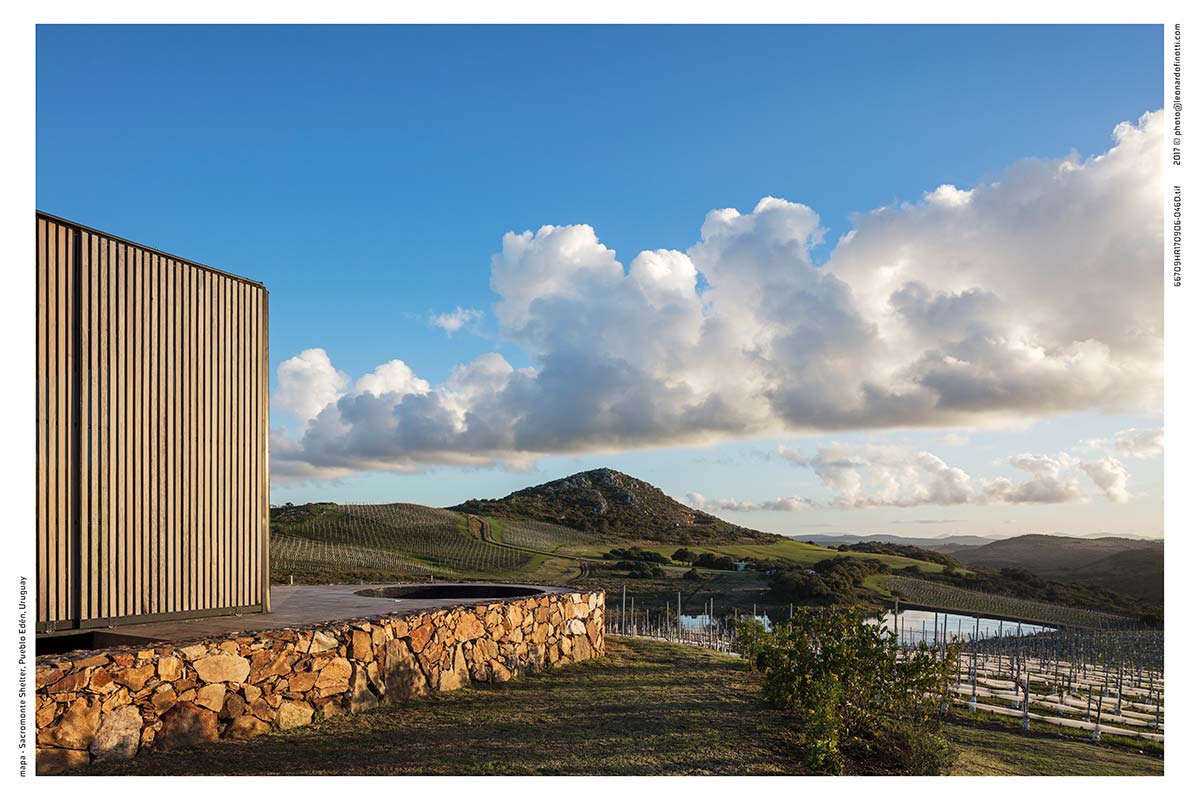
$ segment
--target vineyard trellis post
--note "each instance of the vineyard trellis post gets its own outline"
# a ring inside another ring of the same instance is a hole
[[[1025,672],[1024,697],[1022,707],[1022,720],[1021,724],[1022,730],[1028,732],[1030,729],[1029,704],[1029,673]]]
[[[682,592],[678,590],[677,596],[678,641],[683,642],[683,626],[682,603]]]
[[[622,588],[621,615],[620,630],[621,634],[625,636],[626,630],[626,585],[623,583]]]

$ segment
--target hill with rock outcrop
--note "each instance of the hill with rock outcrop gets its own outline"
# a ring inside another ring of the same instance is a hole
[[[684,544],[723,542],[769,543],[784,537],[739,526],[679,503],[649,483],[612,469],[602,468],[578,473],[567,477],[517,491],[501,499],[484,500],[471,499],[451,509],[482,516],[545,521],[613,538]]]

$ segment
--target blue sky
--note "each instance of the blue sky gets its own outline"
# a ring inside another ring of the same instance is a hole
[[[823,27],[281,27],[39,26],[37,38],[37,208],[263,281],[271,291],[271,367],[315,347],[352,380],[395,358],[436,388],[460,365],[494,351],[514,367],[539,369],[548,353],[494,315],[490,268],[505,233],[586,223],[626,268],[642,250],[689,251],[709,210],[733,207],[747,214],[767,195],[803,204],[819,214],[824,241],[810,244],[809,258],[821,265],[863,212],[915,203],[944,183],[964,189],[1001,180],[1020,159],[1099,155],[1113,146],[1113,128],[1162,106],[1160,27]],[[926,420],[915,426],[723,435],[716,446],[682,438],[621,439],[608,446],[563,444],[566,454],[528,454],[497,466],[447,467],[441,455],[407,473],[355,469],[333,481],[275,482],[272,499],[395,500],[447,504],[472,496],[493,496],[577,469],[607,464],[645,478],[677,497],[814,498],[818,506],[801,511],[728,512],[729,518],[780,532],[828,530],[925,532],[1046,530],[1161,534],[1161,458],[1124,459],[1133,493],[1119,504],[1095,497],[1079,503],[954,504],[844,509],[824,506],[830,488],[811,468],[764,454],[829,442],[914,442],[979,479],[1019,474],[1004,460],[1018,453],[1059,453],[1123,430],[1162,426],[1153,402],[1098,409],[1088,400],[1011,422]],[[430,324],[430,316],[461,308],[481,311],[481,318],[452,335]],[[273,422],[298,436],[305,422],[281,412]],[[897,527],[902,518],[955,520]],[[951,430],[970,444],[939,445]]]

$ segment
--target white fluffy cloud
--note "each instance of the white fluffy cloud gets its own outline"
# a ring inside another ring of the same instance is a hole
[[[815,210],[770,196],[748,213],[723,208],[709,213],[688,252],[657,250],[639,253],[626,269],[589,225],[545,226],[535,232],[507,233],[492,261],[491,286],[498,296],[494,309],[503,338],[525,350],[535,367],[516,370],[494,352],[456,369],[450,381],[433,388],[408,375],[396,391],[345,391],[348,381],[312,349],[280,365],[279,406],[310,422],[301,439],[272,453],[282,475],[312,470],[409,469],[432,463],[487,463],[547,454],[704,442],[750,435],[923,426],[959,428],[1074,411],[1152,408],[1160,402],[1162,363],[1162,212],[1159,194],[1162,112],[1116,127],[1114,147],[1099,157],[1020,161],[995,181],[964,190],[942,185],[919,201],[860,215],[821,268],[813,265],[810,252],[824,234]],[[942,463],[911,464],[933,497],[955,498],[957,475]],[[829,481],[853,480],[829,465]],[[997,485],[998,494],[1022,489]]]
[[[359,378],[355,383],[353,393],[357,394],[365,392],[377,397],[389,394],[401,396],[411,394],[427,394],[430,389],[428,382],[416,377],[410,367],[401,360],[396,359],[381,365],[371,372]]]
[[[835,442],[816,448],[816,454],[809,456],[799,451],[781,446],[777,451],[779,456],[800,466],[811,468],[832,495],[831,505],[842,508],[859,508],[883,506],[907,507],[921,505],[957,505],[976,501],[976,492],[971,477],[961,469],[949,465],[931,453],[896,445],[849,445]]]
[[[1078,463],[1063,453],[1056,456],[1046,455],[1024,454],[1012,457],[1008,460],[1010,465],[1026,473],[1029,478],[1016,482],[1002,477],[984,482],[981,495],[988,502],[1017,504],[1028,503],[1062,503],[1083,501],[1085,497],[1076,478],[1070,471]]]
[[[278,366],[277,373],[278,384],[272,395],[272,403],[278,408],[290,414],[304,424],[313,419],[323,409],[342,395],[349,380],[348,376],[336,369],[323,349],[313,348],[303,351],[298,355],[284,361]]]
[[[1112,502],[1123,503],[1129,502],[1131,495],[1125,486],[1131,475],[1121,462],[1114,458],[1109,457],[1101,460],[1081,463],[1080,467],[1104,493]]]
[[[430,324],[443,330],[449,335],[453,334],[482,318],[483,312],[476,309],[465,309],[459,306],[454,311],[431,315]]]
[[[713,513],[761,511],[775,511],[792,512],[808,510],[814,507],[813,502],[805,498],[795,497],[783,497],[765,501],[752,501],[728,499],[710,499],[699,493],[689,492],[682,502],[696,509]]]
[[[1016,479],[1003,476],[985,478],[972,476],[929,452],[891,444],[845,444],[836,442],[817,447],[812,455],[782,445],[776,449],[780,457],[797,465],[811,469],[830,492],[829,506],[843,509],[935,505],[1056,504],[1088,501],[1088,497],[1079,484],[1080,473],[1087,475],[1108,498],[1115,502],[1127,502],[1130,496],[1124,487],[1130,475],[1115,458],[1096,462],[1081,462],[1066,454],[1021,454],[1008,458],[1006,464],[1024,476]],[[747,510],[737,508],[737,501],[729,501],[726,510]]]
[[[1119,455],[1141,459],[1150,458],[1160,455],[1163,451],[1164,435],[1162,429],[1142,429],[1132,428],[1117,432],[1112,438],[1106,439],[1090,440],[1083,443],[1084,449],[1096,449],[1115,453]]]
[[[1110,456],[1096,460],[1081,460],[1066,453],[1050,454],[1025,453],[1011,456],[1003,462],[1021,477],[996,476],[992,477],[973,476],[932,453],[900,444],[852,444],[832,442],[816,446],[812,453],[782,445],[776,447],[773,455],[797,466],[811,470],[829,492],[829,499],[781,498],[770,502],[732,499],[712,500],[699,493],[688,493],[684,502],[696,508],[714,512],[778,510],[797,511],[820,507],[847,509],[921,506],[1047,504],[1087,502],[1090,498],[1079,483],[1085,475],[1110,502],[1128,503],[1133,497],[1127,487],[1131,474],[1119,460]],[[1150,438],[1126,436],[1124,430],[1105,442]]]

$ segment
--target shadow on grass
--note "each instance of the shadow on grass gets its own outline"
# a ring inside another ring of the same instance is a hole
[[[269,734],[248,742],[222,742],[182,753],[146,753],[131,763],[93,767],[88,774],[396,774],[458,775],[479,774],[799,774],[800,744],[775,713],[757,701],[757,682],[739,661],[695,648],[610,639],[607,657],[492,686],[474,687],[324,721],[306,728]]]

